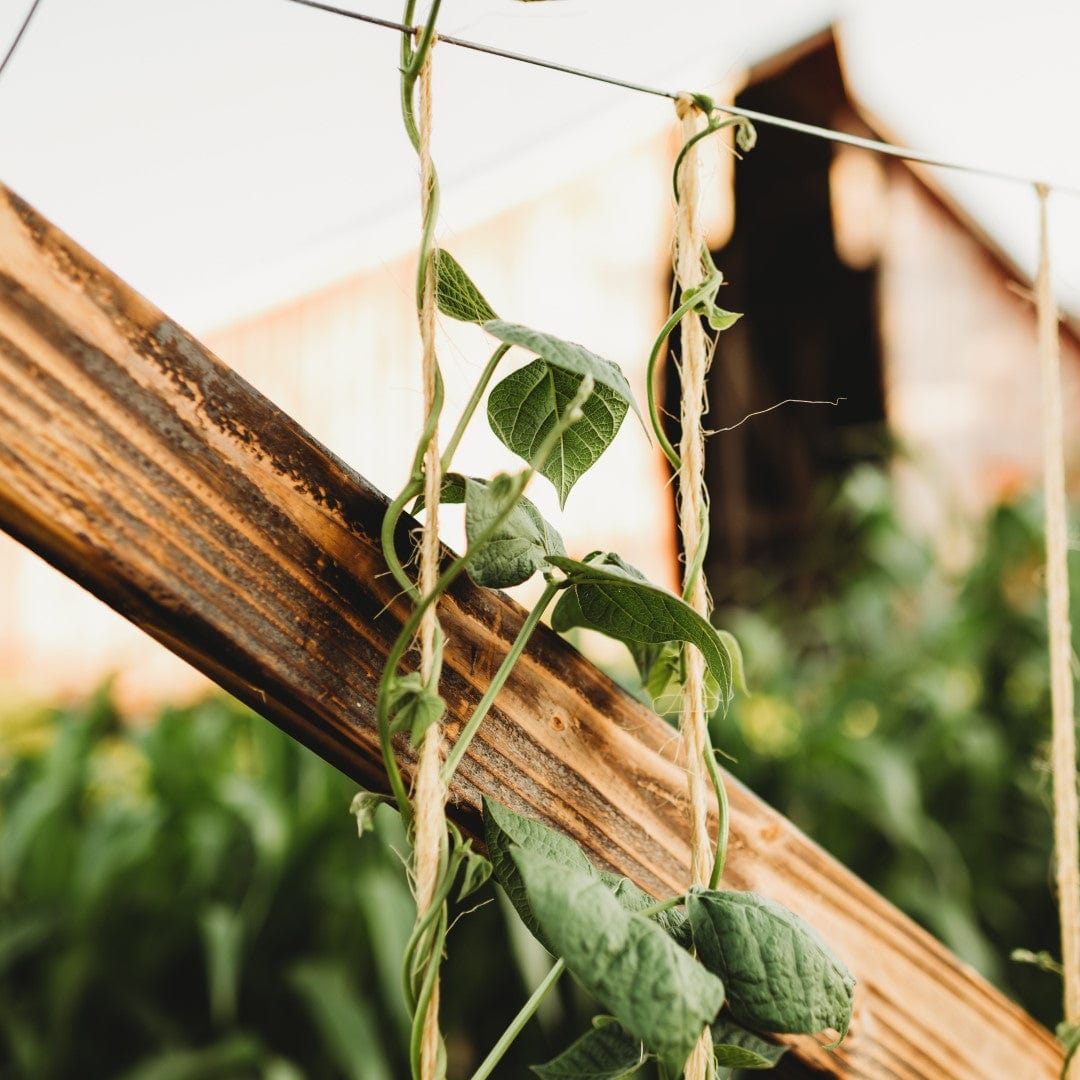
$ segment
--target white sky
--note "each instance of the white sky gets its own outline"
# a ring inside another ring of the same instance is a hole
[[[273,0],[45,0],[0,85],[0,177],[181,323],[198,334],[397,255],[415,242],[416,168],[397,114],[397,36],[391,32]],[[995,0],[756,0],[734,4],[711,0],[562,0],[525,4],[509,0],[443,0],[442,31],[668,88],[708,89],[731,72],[807,35],[839,13],[851,88],[900,140],[930,151],[1080,187],[1080,153],[1075,112],[1080,96],[1080,4],[1074,0],[1030,0],[1022,5]],[[439,50],[436,156],[444,180],[443,222],[458,230],[600,162],[613,148],[672,123],[671,103],[445,47]],[[1033,264],[1035,198],[1026,187],[948,174],[940,178],[1022,266]],[[1076,312],[1080,308],[1080,198],[1060,196],[1052,208],[1058,286]],[[0,0],[0,51],[15,33],[29,0]],[[338,0],[340,5],[398,19],[398,0]],[[766,138],[801,137],[762,130]]]

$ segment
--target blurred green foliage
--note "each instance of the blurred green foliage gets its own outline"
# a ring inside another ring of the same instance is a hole
[[[752,696],[738,699],[726,720],[714,724],[714,743],[735,759],[730,771],[1050,1026],[1060,1017],[1060,983],[1054,976],[1008,959],[1014,947],[1061,953],[1051,882],[1051,789],[1047,763],[1050,719],[1040,506],[1032,499],[994,508],[975,536],[974,556],[960,571],[942,569],[933,538],[916,539],[898,518],[887,475],[868,466],[851,473],[826,519],[831,523],[809,550],[802,577],[819,583],[812,601],[792,589],[774,588],[753,611],[729,611],[722,618],[743,644]],[[1080,575],[1072,565],[1073,624],[1080,625]],[[830,568],[830,585],[819,586]]]
[[[56,1080],[67,1077],[154,1080],[347,1078],[389,1080],[408,1073],[400,1052],[408,1036],[399,977],[400,957],[413,920],[412,901],[397,851],[405,845],[394,813],[379,813],[375,832],[360,838],[348,810],[353,784],[237,703],[220,696],[190,708],[165,710],[152,724],[137,728],[120,720],[105,691],[80,708],[12,713],[0,720],[0,1076],[7,1080]],[[544,962],[499,905],[489,903],[453,929],[443,1000],[452,1057],[459,1072],[475,1066],[527,995],[514,954],[531,966],[530,983]],[[528,1063],[551,1056],[534,1024],[508,1059],[501,1076],[526,1076]],[[584,1021],[569,1019],[555,1000],[545,1015],[554,1038],[568,1040]]]

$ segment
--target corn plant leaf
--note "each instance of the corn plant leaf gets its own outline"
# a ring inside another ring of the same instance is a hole
[[[465,479],[466,533],[468,540],[468,572],[477,585],[493,588],[504,588],[522,583],[546,564],[547,556],[566,554],[561,537],[541,515],[533,503],[521,496],[507,516],[487,540],[477,545],[475,541],[504,509],[511,494],[512,478],[501,473],[489,482],[469,478]]]
[[[338,1075],[367,1080],[391,1080],[394,1072],[386,1059],[382,1030],[370,998],[360,994],[344,961],[314,960],[294,965],[288,973],[288,981],[301,1000],[319,1033],[328,1058],[336,1065]]]
[[[732,695],[732,658],[723,639],[712,625],[677,596],[648,582],[641,573],[613,553],[593,553],[582,562],[558,556],[549,556],[548,562],[564,571],[571,583],[553,609],[551,626],[561,633],[578,626],[595,630],[635,647],[677,641],[689,642],[701,650],[709,672],[716,683],[720,703],[726,707]]]
[[[532,911],[521,876],[511,854],[518,847],[539,855],[554,864],[578,874],[594,874],[593,868],[580,848],[570,837],[531,818],[517,814],[501,804],[485,796],[483,800],[483,815],[486,842],[495,877],[527,928],[548,951],[554,953],[555,949],[547,939]]]
[[[613,440],[626,414],[628,404],[622,396],[597,379],[593,392],[582,405],[583,418],[564,432],[544,462],[534,463],[538,450],[553,426],[565,415],[581,384],[583,376],[539,359],[510,374],[491,390],[487,405],[489,423],[496,436],[510,449],[531,464],[539,464],[539,471],[554,485],[562,507],[575,483],[599,458]]]
[[[612,1017],[599,1016],[594,1018],[592,1029],[580,1037],[558,1056],[545,1064],[531,1067],[533,1073],[543,1080],[625,1080],[637,1072],[647,1059],[641,1040],[630,1034]]]
[[[831,1027],[844,1036],[850,1023],[855,981],[844,965],[804,920],[772,900],[750,892],[721,892],[692,887],[686,901],[694,943],[702,963],[725,981],[730,1012],[737,1022],[755,1030],[789,1033],[816,1033]]]
[[[510,851],[523,883],[530,908],[543,933],[574,975],[607,1011],[632,1035],[642,1040],[672,1074],[677,1076],[704,1027],[715,1019],[724,1000],[724,985],[650,919],[626,911],[603,882],[593,874],[574,871],[519,847]]]
[[[605,386],[636,412],[644,428],[644,420],[634,398],[629,384],[618,365],[573,342],[514,323],[495,319],[484,323],[484,329],[505,344],[516,345],[534,353],[551,366],[580,377],[591,374],[598,386]]]
[[[717,1064],[723,1067],[753,1070],[772,1069],[787,1051],[787,1047],[769,1042],[733,1021],[729,1016],[723,1014],[711,1025],[711,1032]]]
[[[436,285],[436,302],[441,312],[453,319],[482,325],[491,320],[497,320],[497,315],[454,257],[442,249],[438,249],[434,252]]]

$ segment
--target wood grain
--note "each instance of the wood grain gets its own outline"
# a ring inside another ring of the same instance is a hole
[[[381,773],[372,718],[373,698],[383,656],[402,620],[375,542],[385,499],[205,349],[9,191],[0,187],[0,525],[275,723],[362,783],[378,783]],[[1060,1049],[1047,1032],[737,782],[730,779],[733,830],[727,883],[773,896],[810,920],[845,959],[859,979],[852,1035],[840,1050],[827,1053],[814,1039],[796,1039],[787,1074],[913,1080],[1055,1077],[1060,1069]],[[474,827],[482,792],[564,828],[598,861],[664,896],[687,879],[685,783],[671,729],[619,689],[555,635],[542,629],[517,667],[465,761],[452,794],[454,815]],[[522,622],[523,612],[504,596],[462,584],[440,610],[450,645],[444,687],[453,738]]]

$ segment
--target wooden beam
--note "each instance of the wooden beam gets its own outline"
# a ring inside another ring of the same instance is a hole
[[[373,697],[383,657],[403,617],[375,541],[385,499],[199,344],[14,195],[0,187],[0,525],[276,724],[363,783],[377,783],[381,774],[372,719]],[[732,838],[728,882],[772,896],[806,917],[843,956],[859,980],[852,1034],[840,1050],[828,1053],[810,1038],[796,1038],[787,1074],[906,1080],[981,1080],[993,1077],[1051,1078],[1061,1070],[1061,1052],[1050,1034],[737,782],[731,780]],[[465,761],[452,794],[454,815],[473,827],[482,792],[556,824],[574,836],[598,861],[663,896],[687,878],[684,781],[671,728],[617,687],[554,634],[542,629],[519,664]],[[505,596],[460,584],[440,607],[450,646],[444,685],[452,739],[511,642],[524,613]]]

